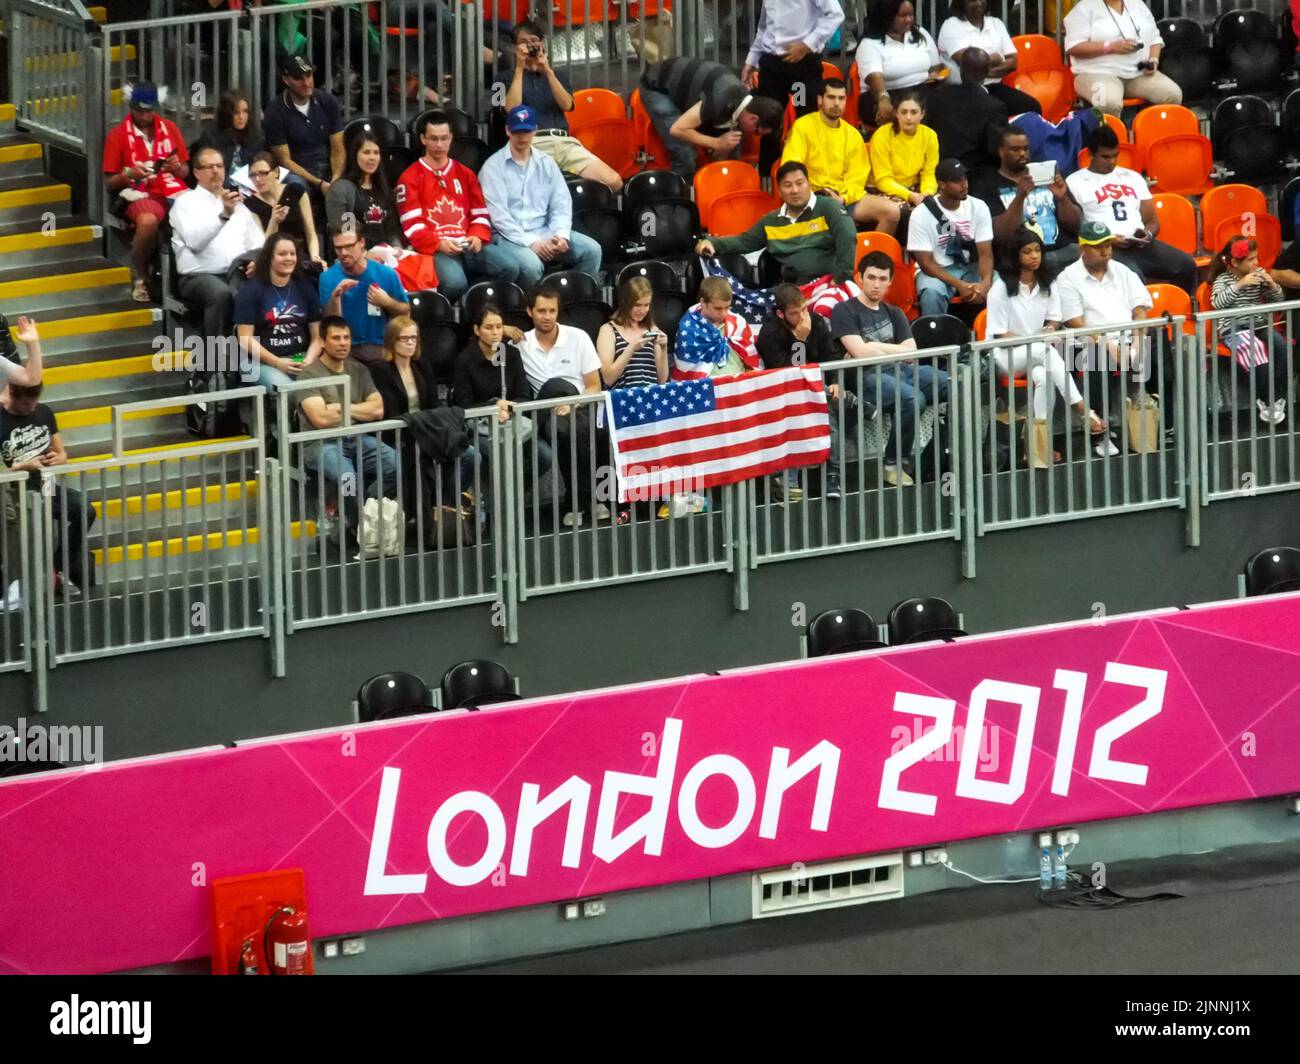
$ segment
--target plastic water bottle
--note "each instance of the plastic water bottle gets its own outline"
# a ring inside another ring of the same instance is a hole
[[[1062,845],[1058,843],[1053,864],[1053,879],[1055,889],[1066,889],[1068,880],[1068,870]]]
[[[1053,870],[1053,864],[1050,847],[1044,846],[1040,858],[1040,890],[1046,892],[1054,889]]]

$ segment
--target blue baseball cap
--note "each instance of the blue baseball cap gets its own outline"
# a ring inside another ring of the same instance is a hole
[[[136,83],[131,87],[129,95],[130,106],[136,108],[144,110],[153,110],[157,107],[159,96],[158,90],[153,83],[146,81],[141,81]]]
[[[538,127],[534,109],[526,105],[520,105],[513,108],[508,112],[506,122],[507,129],[509,133],[535,131]]]

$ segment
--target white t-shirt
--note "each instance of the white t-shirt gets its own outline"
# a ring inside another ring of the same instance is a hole
[[[1135,171],[1118,166],[1109,174],[1100,174],[1086,168],[1077,170],[1066,178],[1067,187],[1080,206],[1085,222],[1099,222],[1106,225],[1116,236],[1128,237],[1143,227],[1140,204],[1153,198],[1145,178]]]
[[[859,45],[855,57],[859,74],[860,92],[868,92],[867,76],[875,72],[883,76],[887,90],[915,87],[925,82],[929,75],[929,69],[940,62],[939,51],[933,39],[926,30],[919,28],[920,43],[913,42],[910,31],[901,43],[887,35],[883,41],[865,37]]]
[[[990,211],[986,204],[968,195],[955,210],[947,210],[937,198],[933,200],[947,219],[941,231],[939,222],[926,204],[913,208],[909,227],[908,252],[924,251],[933,253],[937,265],[945,269],[954,265],[954,254],[963,238],[978,244],[992,241],[994,236]]]
[[[535,393],[549,380],[559,378],[572,383],[580,394],[584,389],[584,376],[593,372],[599,372],[601,365],[597,352],[589,336],[581,330],[571,326],[557,325],[558,336],[554,345],[549,351],[544,351],[537,342],[536,330],[527,331],[520,346],[523,366],[530,385]]]
[[[987,299],[986,337],[993,339],[1002,334],[1029,336],[1041,333],[1046,322],[1062,320],[1059,282],[1053,284],[1049,293],[1037,285],[1027,293],[1023,284],[1017,285],[1017,293],[1014,297],[1009,295],[1005,284],[1001,277],[995,274]]]
[[[1091,72],[1109,74],[1125,79],[1139,77],[1138,63],[1149,60],[1151,46],[1164,44],[1153,15],[1141,0],[1124,0],[1124,8],[1118,13],[1108,7],[1105,0],[1081,0],[1066,16],[1064,22],[1064,53],[1079,44],[1087,42],[1105,43],[1127,39],[1140,41],[1145,47],[1128,54],[1113,53],[1089,59],[1068,58],[1071,68],[1076,74]]]
[[[1103,279],[1099,280],[1088,273],[1081,258],[1062,271],[1053,287],[1059,287],[1060,308],[1063,322],[1082,317],[1086,326],[1109,324],[1132,320],[1132,310],[1138,306],[1152,307],[1153,303],[1149,293],[1134,271],[1120,263],[1112,260]]]
[[[959,83],[961,79],[954,56],[970,47],[975,46],[990,54],[999,54],[1005,58],[1016,55],[1016,49],[1004,23],[998,18],[986,14],[981,30],[962,18],[952,17],[945,20],[940,29],[937,44],[942,59],[953,70],[952,83]],[[989,77],[984,84],[994,84],[1000,82],[999,78]]]

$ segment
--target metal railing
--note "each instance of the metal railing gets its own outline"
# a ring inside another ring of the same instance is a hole
[[[37,638],[51,665],[142,650],[254,635],[272,638],[268,521],[261,388],[244,388],[222,394],[227,402],[252,399],[253,435],[246,439],[132,455],[123,451],[123,419],[166,406],[204,403],[198,396],[125,404],[113,410],[114,456],[43,469],[32,532],[41,592],[37,597]]]
[[[1300,301],[1287,301],[1254,308],[1202,312],[1196,316],[1196,357],[1192,362],[1191,394],[1198,441],[1200,503],[1300,487],[1297,453],[1300,442],[1295,423],[1296,372],[1294,311],[1300,310]]]
[[[29,597],[26,592],[31,555],[29,547],[29,523],[27,519],[28,474],[4,472],[0,474],[0,672],[31,669],[31,634]]]
[[[983,378],[976,398],[978,419],[969,425],[975,456],[978,532],[1113,513],[1183,505],[1187,440],[1184,394],[1184,317],[1164,318],[975,343],[971,351]],[[1096,413],[1106,431],[1093,433],[1090,414]]]
[[[278,390],[278,437],[283,467],[278,542],[284,558],[287,629],[459,605],[501,601],[500,579],[506,567],[506,534],[495,525],[507,511],[504,485],[509,483],[509,461],[495,409],[466,411],[465,424],[469,447],[462,455],[435,462],[423,453],[410,426],[400,419],[352,424],[350,383],[346,375],[338,380],[294,381]],[[296,428],[293,394],[325,387],[341,388],[343,424],[331,429]],[[487,470],[501,470],[501,475],[488,477]]]
[[[519,600],[535,595],[689,573],[732,569],[732,543],[736,496],[733,487],[681,492],[664,501],[619,503],[616,477],[609,450],[603,394],[560,397],[518,404],[509,424],[515,456],[514,497]]]
[[[956,494],[964,428],[957,392],[959,347],[947,347],[878,359],[848,360],[820,365],[828,390],[832,438],[831,456],[824,466],[790,471],[754,483],[754,505],[749,508],[751,561],[758,563],[937,538],[957,538],[960,533],[960,501]]]
[[[91,117],[99,111],[99,101],[90,93],[85,61],[89,43],[99,31],[81,0],[6,0],[5,15],[10,57],[10,84],[18,121],[39,135],[71,151],[86,152],[91,140]]]

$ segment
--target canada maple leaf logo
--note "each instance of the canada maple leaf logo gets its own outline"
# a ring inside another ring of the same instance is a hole
[[[436,201],[427,211],[429,221],[439,229],[463,229],[465,225],[465,214],[463,208],[450,197],[444,196]]]

